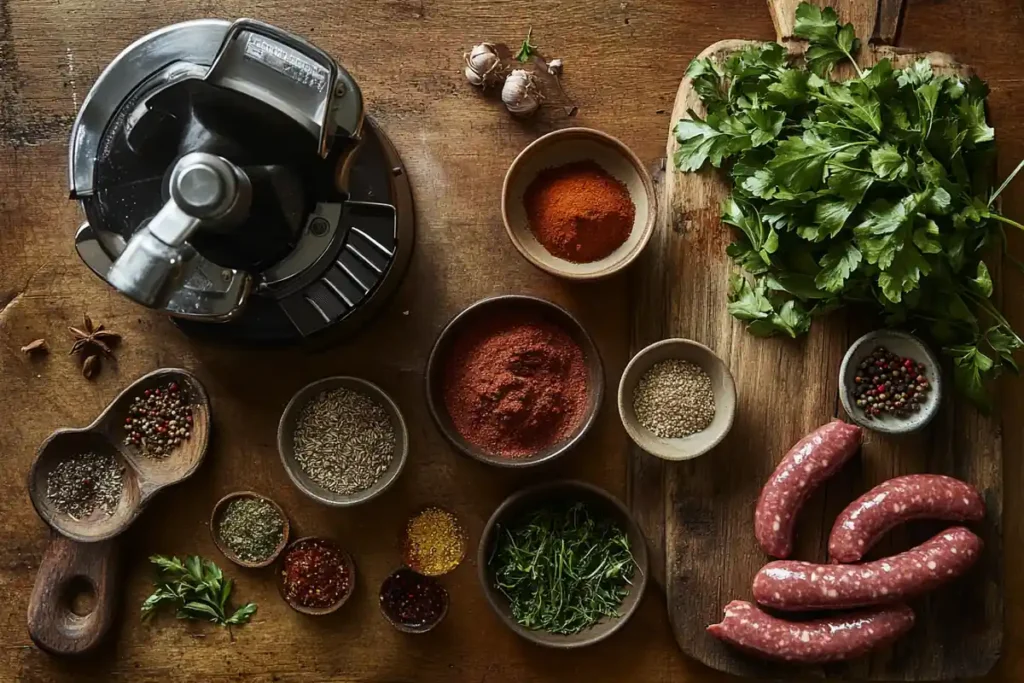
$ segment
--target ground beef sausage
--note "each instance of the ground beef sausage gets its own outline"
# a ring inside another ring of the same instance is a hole
[[[799,441],[784,457],[762,490],[755,510],[755,534],[760,546],[768,555],[778,558],[787,558],[792,550],[794,525],[798,512],[811,492],[836,472],[857,450],[861,442],[862,431],[859,427],[835,420],[819,428]]]
[[[861,564],[818,564],[794,561],[777,561],[769,563],[758,572],[753,582],[753,593],[757,602],[768,607],[786,611],[799,611],[840,609],[900,602],[931,590],[965,573],[979,557],[983,544],[980,538],[964,527],[955,527],[940,533],[924,543],[908,551],[877,561]]]
[[[983,518],[985,509],[981,496],[973,486],[948,476],[929,474],[916,474],[891,479],[875,487],[848,506],[837,518],[829,537],[829,553],[832,561],[843,563],[858,562],[871,547],[888,531],[906,521],[917,519],[936,519],[950,521],[977,521]]]
[[[895,640],[911,629],[915,618],[913,611],[904,604],[843,613],[815,620],[796,622],[784,620],[768,614],[749,602],[733,601],[726,606],[723,621],[708,627],[707,631],[717,638],[749,653],[767,659],[809,664],[833,662],[854,658]]]

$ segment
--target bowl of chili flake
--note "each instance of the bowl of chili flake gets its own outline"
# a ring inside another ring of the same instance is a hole
[[[303,614],[316,616],[329,614],[338,610],[352,594],[355,582],[355,565],[350,555],[331,540],[313,537],[303,537],[288,546],[282,557],[278,574],[278,583],[281,596],[290,607]]]
[[[516,157],[506,174],[502,194],[502,216],[508,236],[518,251],[535,266],[557,276],[575,280],[589,280],[607,277],[622,270],[635,260],[646,245],[654,231],[657,202],[652,178],[640,160],[623,142],[603,132],[586,128],[568,128],[544,135],[529,145]]]

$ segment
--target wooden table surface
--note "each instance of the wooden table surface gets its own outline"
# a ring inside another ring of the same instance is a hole
[[[598,341],[612,387],[626,362],[628,278],[571,286],[535,270],[520,258],[503,234],[499,206],[501,180],[513,156],[538,134],[570,124],[593,126],[620,137],[650,164],[663,154],[673,96],[687,63],[702,47],[726,37],[771,39],[774,33],[762,0],[592,0],[577,3],[396,0],[305,2],[216,0],[100,3],[77,0],[0,0],[0,525],[0,681],[223,680],[320,681],[641,681],[656,683],[730,680],[683,658],[671,637],[662,597],[651,589],[634,620],[616,637],[587,651],[543,651],[512,635],[493,615],[480,592],[472,560],[445,579],[454,604],[445,625],[426,637],[407,637],[392,630],[377,612],[376,587],[398,561],[396,536],[405,516],[424,502],[442,502],[460,513],[474,541],[492,510],[510,492],[528,483],[558,476],[583,477],[626,497],[626,440],[609,393],[599,426],[580,449],[549,468],[527,474],[493,470],[453,453],[430,422],[423,397],[422,372],[429,348],[445,320],[479,297],[508,292],[528,292],[556,300],[576,312]],[[351,343],[318,353],[216,347],[190,341],[162,317],[129,303],[92,275],[76,256],[71,239],[82,216],[67,198],[65,145],[74,113],[101,69],[127,44],[155,28],[198,16],[253,16],[307,36],[338,58],[360,82],[370,111],[388,130],[408,166],[417,199],[417,246],[407,280],[386,312]],[[32,646],[24,626],[28,597],[49,533],[30,506],[24,479],[37,444],[56,427],[85,425],[129,380],[160,366],[182,366],[198,372],[212,396],[215,435],[207,461],[192,481],[161,494],[125,537],[127,577],[121,620],[104,651],[83,662],[55,661]],[[412,446],[407,468],[395,488],[376,502],[351,510],[326,509],[303,497],[286,478],[275,448],[276,419],[291,393],[312,379],[341,372],[365,376],[393,394],[407,415]],[[334,536],[352,551],[361,572],[355,597],[340,613],[322,620],[300,617],[278,599],[270,572],[231,568],[211,542],[207,522],[213,503],[226,492],[254,488],[283,504],[299,533]],[[910,0],[900,43],[955,53],[988,79],[1003,174],[1024,155],[1024,84],[1018,68],[1024,13],[1018,0]],[[544,54],[566,60],[565,86],[580,111],[572,120],[557,106],[529,125],[513,121],[495,100],[481,98],[459,75],[463,52],[477,41],[519,41],[531,24]],[[199,553],[219,561],[237,581],[237,598],[260,603],[254,623],[230,632],[206,624],[188,625],[167,617],[142,626],[136,614],[151,585],[145,557],[152,553]],[[1007,380],[1002,390],[1005,425],[1007,622],[1004,661],[988,681],[1024,679],[1024,553],[1021,505],[1024,382]],[[118,362],[89,383],[65,353],[70,344],[66,329],[86,313],[125,335]],[[54,353],[36,362],[19,353],[19,346],[40,336],[49,341]],[[1007,303],[1011,322],[1024,329],[1024,297]],[[1019,220],[1024,204],[1011,189],[1004,209]],[[1021,292],[1024,277],[1009,271],[1007,293]]]

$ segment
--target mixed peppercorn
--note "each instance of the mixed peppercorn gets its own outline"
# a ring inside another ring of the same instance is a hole
[[[183,442],[190,439],[193,426],[192,404],[187,394],[175,381],[165,386],[146,390],[133,399],[124,423],[125,436],[124,443],[136,447],[146,456],[162,458],[168,455]]]
[[[856,405],[869,417],[878,417],[887,414],[902,418],[919,411],[932,388],[927,377],[927,365],[893,353],[883,346],[879,346],[859,364],[854,381],[853,393]]]

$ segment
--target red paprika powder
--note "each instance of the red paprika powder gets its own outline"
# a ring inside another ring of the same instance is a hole
[[[445,405],[456,429],[467,442],[491,454],[511,458],[529,456],[567,438],[580,423],[587,401],[587,371],[582,349],[563,328],[546,320],[518,312],[501,314],[484,320],[455,340],[445,364],[443,390]]]
[[[531,230],[536,238],[552,255],[576,263],[588,263],[607,257],[625,242],[631,232],[636,210],[626,186],[593,161],[580,161],[541,171],[531,183],[524,195],[524,205]]]

